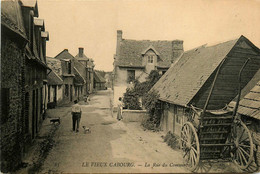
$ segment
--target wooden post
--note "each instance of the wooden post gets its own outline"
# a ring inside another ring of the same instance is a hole
[[[238,83],[239,86],[238,91],[238,95],[236,104],[233,112],[233,116],[235,116],[236,115],[239,103],[241,94],[241,78],[242,72],[245,67],[247,64],[249,60],[251,60],[249,57],[245,62],[240,70],[238,80],[239,85]]]

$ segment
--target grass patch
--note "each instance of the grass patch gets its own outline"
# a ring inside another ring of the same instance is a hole
[[[166,136],[163,137],[164,141],[165,142],[166,142],[168,146],[169,146],[173,149],[180,149],[180,142],[179,137],[176,136],[169,131],[166,135]]]
[[[53,139],[54,136],[56,131],[58,128],[58,126],[54,126],[54,127],[45,139],[38,144],[40,151],[39,149],[39,154],[37,160],[33,162],[32,168],[31,166],[28,170],[28,173],[30,174],[39,173],[44,162],[48,155],[50,151],[53,147],[55,143],[55,141]]]

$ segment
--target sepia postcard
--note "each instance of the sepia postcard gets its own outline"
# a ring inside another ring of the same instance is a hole
[[[39,0],[1,0],[1,140],[0,173],[29,174],[39,173],[50,174],[73,173],[260,173],[260,167],[260,0],[254,0]]]

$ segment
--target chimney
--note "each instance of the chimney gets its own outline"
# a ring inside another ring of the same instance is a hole
[[[121,40],[122,42],[122,30],[117,30],[117,40],[116,53],[117,57],[119,55],[119,51]]]
[[[83,57],[84,52],[84,48],[80,47],[79,50],[79,57]]]
[[[183,51],[183,41],[181,40],[175,40],[173,41],[172,42],[172,47],[173,55],[171,61],[171,63],[173,63],[182,55]]]
[[[117,41],[121,42],[122,40],[122,30],[117,30]]]

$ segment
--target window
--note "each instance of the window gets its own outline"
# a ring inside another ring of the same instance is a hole
[[[71,61],[66,61],[66,66],[68,75],[69,74],[71,74]]]
[[[153,56],[152,55],[148,55],[148,63],[153,63]]]
[[[135,70],[127,70],[127,82],[129,83],[134,81],[135,79]]]
[[[77,88],[78,87],[74,86],[75,96],[77,96]]]
[[[49,84],[48,89],[48,102],[50,102],[50,97],[51,93],[50,89],[51,91],[51,86]]]
[[[2,88],[1,91],[1,113],[2,111],[1,116],[1,124],[5,123],[8,119],[9,112],[10,102],[10,88]]]
[[[67,83],[65,86],[65,96],[68,96],[69,94],[69,85]]]
[[[181,107],[174,105],[174,112],[175,118],[175,122],[179,124],[182,124],[182,118],[184,113],[184,109]]]
[[[68,74],[71,74],[71,61],[69,61],[68,64]]]

